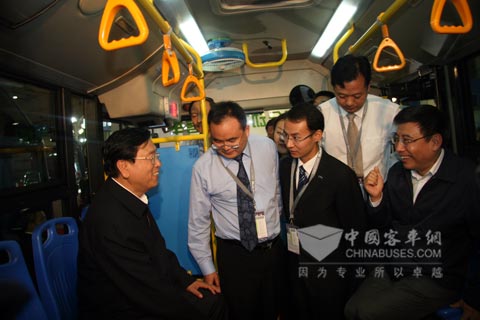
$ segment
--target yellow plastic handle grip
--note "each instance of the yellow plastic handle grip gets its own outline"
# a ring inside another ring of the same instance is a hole
[[[435,0],[432,9],[430,21],[431,26],[433,30],[438,33],[445,34],[460,34],[469,32],[472,28],[473,24],[472,16],[467,0],[451,0],[453,3],[462,21],[463,25],[457,26],[440,25],[441,18],[444,8],[446,0]]]
[[[389,37],[388,28],[386,25],[382,25],[382,33],[384,37],[377,50],[374,58],[373,67],[375,71],[380,72],[387,72],[399,70],[403,68],[406,64],[404,56],[402,52],[396,43]],[[396,65],[382,66],[383,67],[378,66],[378,61],[382,51],[388,47],[392,48],[398,56],[400,60],[400,64]]]
[[[283,64],[286,61],[287,57],[287,46],[286,39],[282,39],[281,41],[282,49],[282,58],[278,61],[274,62],[258,63],[252,63],[250,60],[248,53],[248,47],[247,43],[243,43],[242,45],[242,49],[245,56],[245,63],[249,66],[255,68],[262,68],[279,66]]]
[[[164,50],[162,58],[162,82],[164,87],[170,86],[170,85],[178,83],[180,79],[180,69],[177,57],[175,52],[171,48],[171,41],[169,35],[164,35]],[[172,71],[172,76],[173,77],[169,78],[170,72],[170,68]]]
[[[98,38],[100,46],[105,50],[109,51],[141,44],[147,40],[149,32],[147,24],[140,10],[133,0],[108,0],[103,13],[100,25]],[[133,18],[138,28],[139,32],[139,36],[131,36],[127,38],[123,38],[116,40],[108,41],[111,29],[116,15],[123,8],[127,9]]]
[[[186,102],[190,102],[199,101],[205,98],[205,92],[198,79],[194,76],[190,74],[187,77],[182,88],[181,95],[181,99]],[[199,92],[198,96],[194,96],[188,97],[186,95],[188,87],[192,84],[198,88],[198,92]]]
[[[181,98],[183,101],[190,102],[199,101],[205,98],[205,93],[204,89],[202,85],[197,77],[193,76],[192,71],[192,65],[190,64],[188,65],[189,69],[189,74],[185,80],[182,89],[181,94]],[[186,96],[187,90],[191,84],[198,88],[198,96],[194,96],[188,97]]]

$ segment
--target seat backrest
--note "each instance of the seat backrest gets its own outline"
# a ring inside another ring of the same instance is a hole
[[[34,230],[32,234],[32,243],[36,277],[41,299],[48,315],[49,319],[56,320],[77,319],[77,264],[78,242],[78,227],[74,218],[70,217],[63,217],[49,220],[38,226]]]
[[[0,241],[0,252],[4,252],[7,258],[5,263],[0,263],[0,290],[8,295],[12,293],[12,288],[18,289],[19,293],[24,294],[28,294],[30,297],[17,315],[15,319],[20,320],[28,320],[32,319],[43,320],[48,320],[43,306],[39,298],[26,265],[20,246],[16,241],[10,240]],[[15,298],[11,297],[13,303],[18,297]],[[9,301],[4,301],[3,303],[7,304]],[[9,290],[9,292],[4,291]]]

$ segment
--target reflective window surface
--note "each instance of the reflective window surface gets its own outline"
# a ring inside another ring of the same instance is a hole
[[[28,186],[50,182],[59,178],[59,162],[57,153],[56,134],[55,101],[55,93],[50,90],[24,83],[0,77],[0,189],[24,188]]]
[[[470,79],[469,79],[471,94],[472,92],[472,97],[471,97],[473,113],[475,125],[475,138],[476,142],[480,142],[480,54],[471,59],[467,63],[467,68],[469,72]]]

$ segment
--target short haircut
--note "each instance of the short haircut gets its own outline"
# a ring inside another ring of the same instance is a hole
[[[275,117],[276,118],[272,118],[268,120],[265,126],[266,131],[270,126],[273,127],[275,126],[275,123],[277,118]]]
[[[300,122],[306,119],[307,126],[311,131],[324,130],[324,118],[322,113],[311,103],[302,103],[293,107],[288,111],[286,113],[286,120],[294,122]]]
[[[287,118],[287,114],[286,112],[282,114],[275,118],[274,129],[276,129],[278,122],[282,121],[280,120],[285,120]]]
[[[208,115],[208,125],[215,124],[219,124],[227,117],[231,117],[236,118],[239,122],[241,126],[242,130],[245,130],[247,123],[246,115],[244,111],[240,105],[235,102],[231,101],[225,101],[216,103],[212,106],[210,111]]]
[[[316,98],[320,96],[324,96],[329,98],[330,99],[334,98],[335,96],[335,94],[333,92],[329,91],[320,91],[315,94],[315,98]]]
[[[397,125],[408,123],[417,123],[423,136],[428,137],[425,139],[429,140],[432,135],[437,134],[441,134],[444,144],[448,138],[448,126],[444,114],[436,107],[429,105],[421,105],[419,106],[413,106],[402,109],[394,118],[394,124]]]
[[[365,86],[369,85],[371,78],[371,69],[370,64],[366,56],[356,56],[350,54],[339,58],[335,64],[332,68],[331,73],[331,83],[333,87],[338,86],[344,89],[344,83],[353,81],[361,74],[365,79]]]
[[[215,103],[213,99],[209,97],[205,97],[205,99],[208,103],[209,102],[211,108]],[[188,105],[188,111],[191,118],[192,112],[191,114],[192,110],[191,112],[192,109],[192,106],[194,102],[190,102]]]
[[[118,160],[130,160],[134,162],[133,158],[135,158],[137,154],[138,148],[150,140],[150,131],[142,128],[125,128],[127,129],[122,129],[115,132],[104,142],[103,150],[104,172],[110,177],[118,177],[120,173],[116,165]]]
[[[298,85],[291,89],[291,90],[289,94],[289,101],[292,107],[293,106],[303,103],[304,102],[311,102],[314,100],[315,92],[309,86],[305,85],[301,84],[303,85]]]

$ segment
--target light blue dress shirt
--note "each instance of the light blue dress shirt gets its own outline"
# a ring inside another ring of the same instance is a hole
[[[211,148],[198,159],[193,168],[190,193],[189,221],[188,230],[188,243],[190,251],[197,262],[203,274],[207,275],[216,271],[213,262],[210,246],[210,211],[212,213],[215,224],[216,236],[227,240],[240,240],[238,220],[237,199],[237,186],[235,180],[228,174],[221,162],[236,175],[238,171],[238,162],[233,159],[219,158],[215,150]],[[251,164],[253,159],[254,166],[255,186],[254,195],[257,212],[264,212],[266,221],[268,235],[267,239],[272,239],[280,233],[280,215],[282,210],[278,169],[278,156],[276,147],[273,141],[266,137],[250,135],[248,139],[249,146],[244,149],[243,164],[251,181]]]

